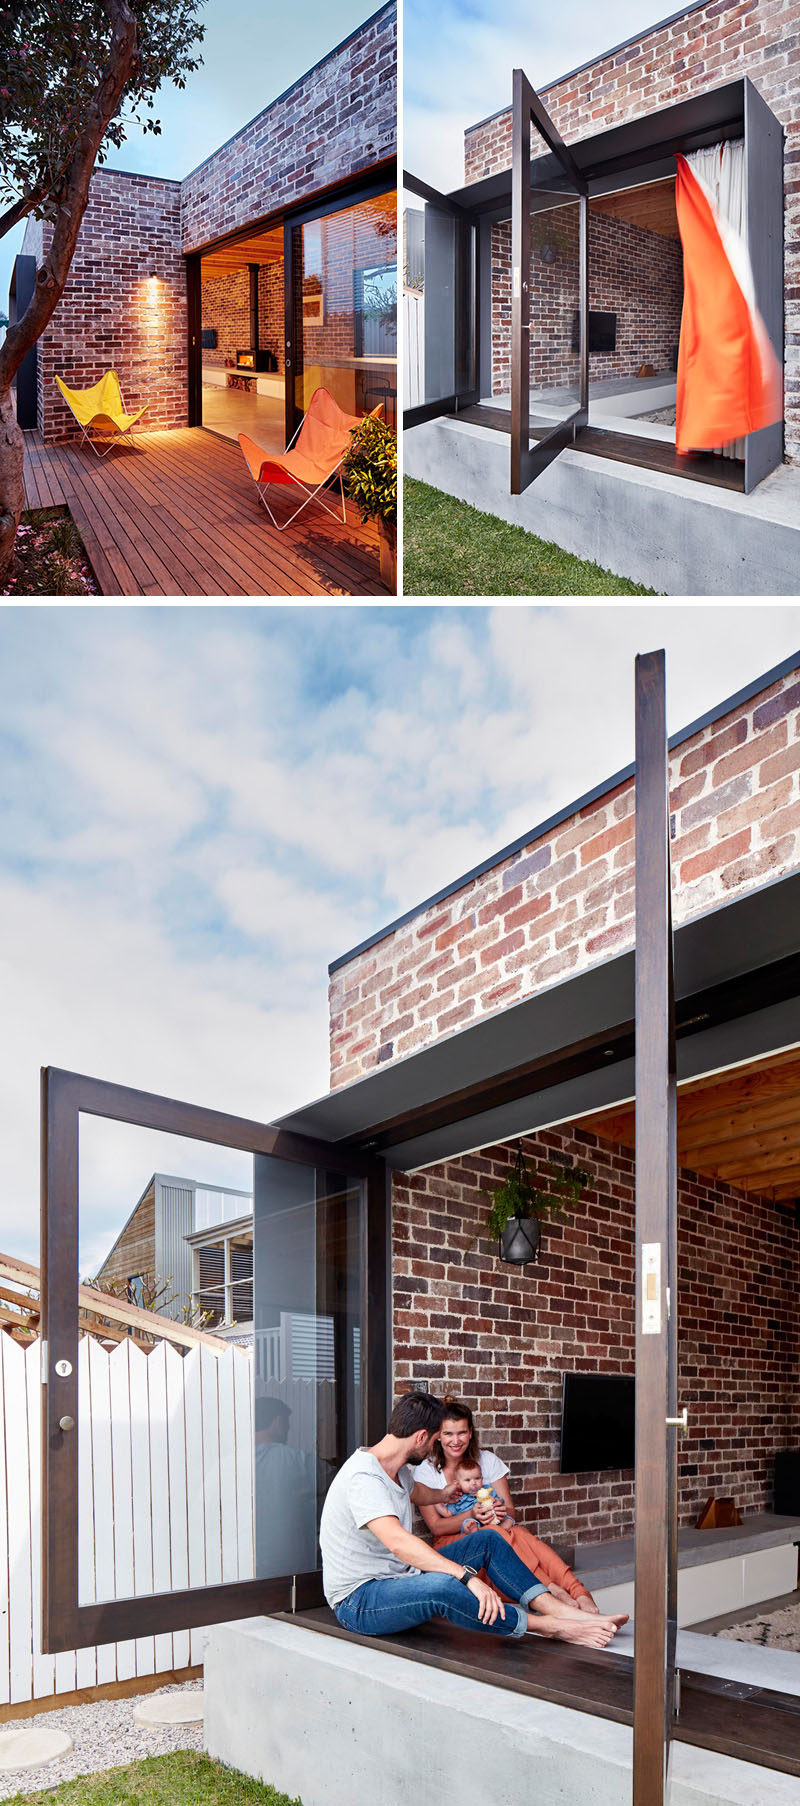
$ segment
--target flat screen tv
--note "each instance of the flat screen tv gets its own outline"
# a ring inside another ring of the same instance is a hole
[[[589,353],[612,352],[616,350],[617,328],[617,316],[615,312],[605,312],[590,310],[589,317]],[[576,310],[573,317],[572,338],[572,351],[577,352],[580,348],[580,313]]]
[[[560,1472],[566,1473],[633,1468],[635,1447],[634,1414],[635,1382],[633,1376],[619,1375],[568,1373],[563,1376]]]

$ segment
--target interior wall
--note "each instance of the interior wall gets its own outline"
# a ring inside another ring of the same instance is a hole
[[[245,266],[233,272],[217,274],[202,267],[202,325],[217,330],[217,348],[201,352],[203,367],[224,367],[227,358],[234,358],[238,350],[251,348],[249,270]],[[283,374],[285,354],[283,262],[279,258],[259,265],[259,334],[261,347],[273,351],[278,361],[278,370]]]
[[[617,344],[614,353],[593,353],[589,361],[590,382],[635,374],[643,362],[652,364],[657,372],[673,369],[679,340],[683,295],[683,262],[680,241],[604,213],[590,209],[589,227],[590,309],[617,312]],[[579,384],[579,356],[571,350],[573,316],[579,305],[579,275],[578,206],[574,202],[532,217],[530,364],[532,387],[546,387]],[[511,381],[511,221],[501,221],[492,226],[492,394],[508,393]],[[545,263],[542,252],[555,258]]]
[[[593,1184],[565,1223],[544,1226],[542,1261],[525,1270],[500,1263],[485,1234],[486,1193],[505,1175],[516,1157],[516,1147],[497,1147],[408,1176],[395,1175],[393,1185],[394,1390],[418,1385],[465,1398],[475,1411],[483,1441],[509,1463],[511,1491],[527,1522],[548,1538],[580,1544],[632,1533],[634,1473],[563,1475],[559,1472],[561,1389],[563,1372],[634,1372],[634,1153],[578,1129],[564,1128],[525,1141],[526,1157],[575,1162],[591,1170]],[[789,1212],[684,1171],[679,1174],[679,1404],[688,1406],[690,1434],[679,1442],[679,1520],[692,1525],[709,1494],[732,1495],[743,1515],[771,1507],[774,1451],[796,1444],[800,1430],[797,1390],[800,1373],[796,1302],[800,1270],[800,1235]]]

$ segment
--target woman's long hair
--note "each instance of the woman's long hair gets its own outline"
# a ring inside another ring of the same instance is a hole
[[[462,1421],[468,1425],[470,1432],[470,1442],[460,1458],[462,1462],[475,1463],[479,1458],[480,1446],[472,1412],[468,1405],[463,1401],[447,1397],[442,1401],[444,1413],[442,1423],[449,1420]],[[437,1439],[433,1446],[430,1458],[437,1471],[441,1471],[444,1465],[444,1451],[441,1441]]]

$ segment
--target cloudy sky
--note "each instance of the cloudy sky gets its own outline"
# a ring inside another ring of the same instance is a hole
[[[670,730],[679,728],[790,653],[797,639],[797,609],[756,605],[725,609],[712,606],[288,607],[4,607],[0,614],[0,990],[4,1031],[0,1047],[0,1250],[38,1259],[38,1073],[48,1063],[265,1121],[327,1090],[327,963],[632,758],[634,653],[667,647]],[[96,1268],[154,1169],[247,1188],[250,1170],[219,1152],[92,1123],[82,1136],[83,1272]]]
[[[463,183],[463,136],[465,128],[511,104],[511,69],[521,66],[538,89],[679,10],[670,0],[566,0],[557,5],[544,0],[469,0],[405,0],[404,71],[405,168],[446,192]]]
[[[153,111],[162,124],[162,136],[143,135],[134,125],[120,151],[110,150],[108,167],[181,179],[379,8],[365,0],[339,0],[334,9],[322,0],[300,0],[289,7],[280,0],[207,0],[199,13],[207,31],[201,51],[204,65],[181,92],[168,84],[160,93]],[[6,311],[11,270],[22,241],[23,228],[0,241],[0,312]]]

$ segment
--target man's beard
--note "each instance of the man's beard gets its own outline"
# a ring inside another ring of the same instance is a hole
[[[423,1463],[428,1457],[422,1453],[418,1453],[410,1456],[407,1459],[407,1465],[417,1466]]]

